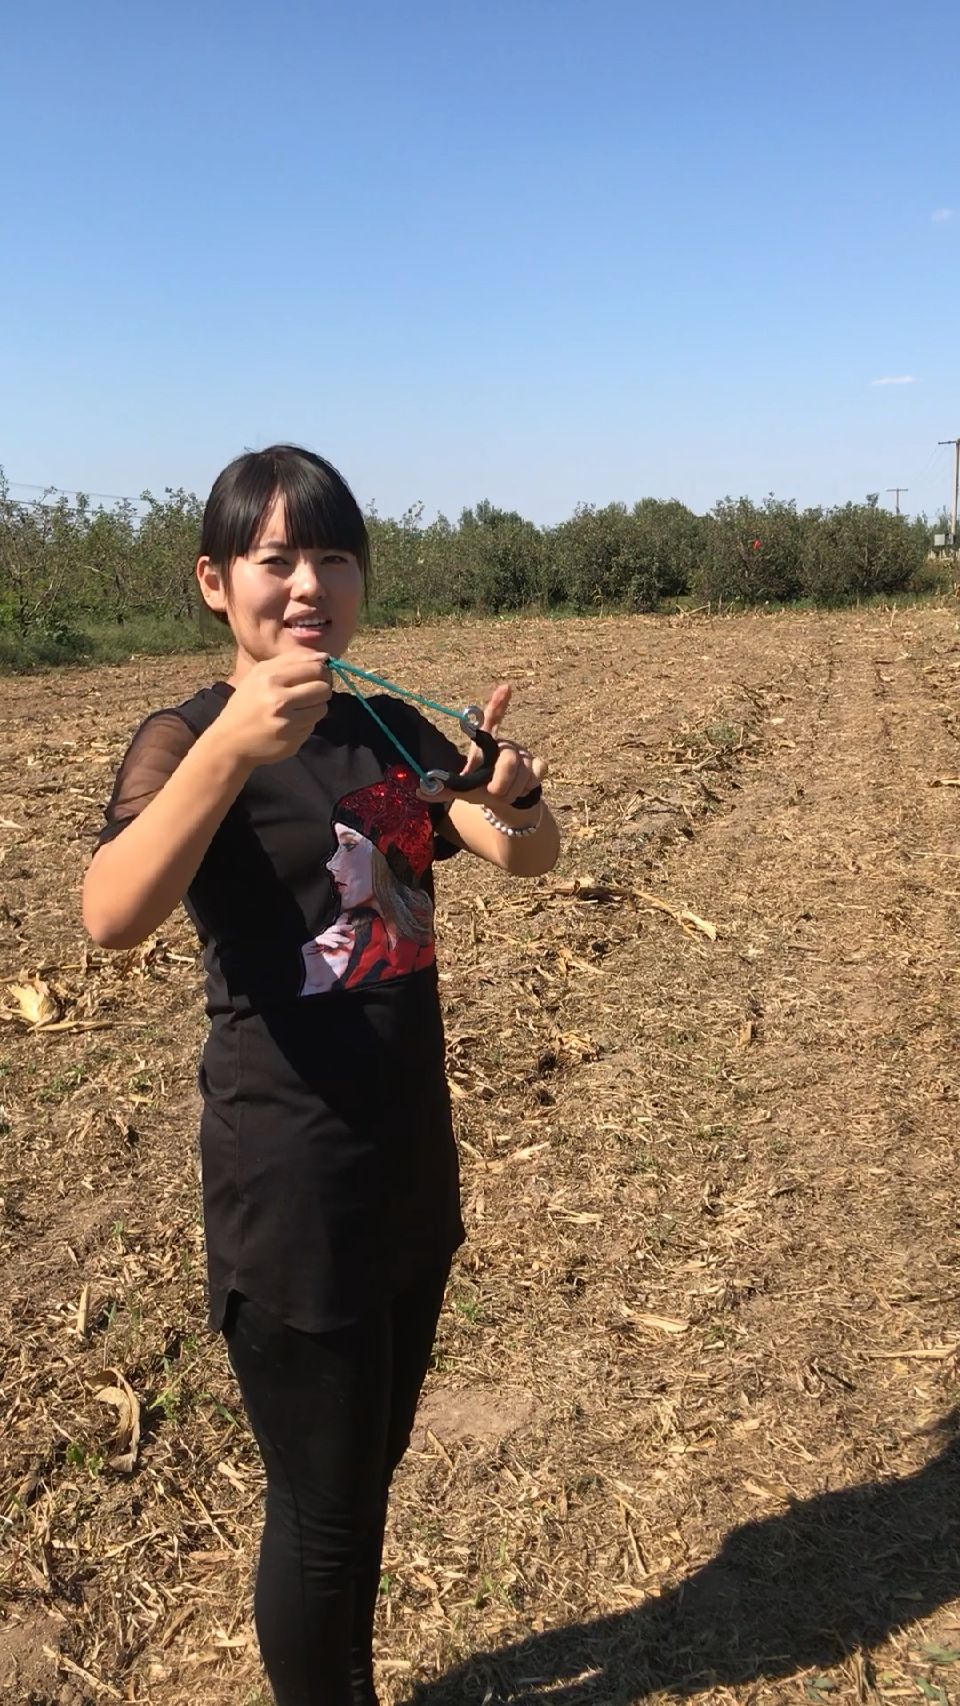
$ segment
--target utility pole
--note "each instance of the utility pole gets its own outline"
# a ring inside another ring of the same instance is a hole
[[[940,445],[953,445],[955,452],[954,488],[953,495],[950,545],[955,549],[957,544],[958,501],[960,497],[960,437],[937,442]]]
[[[895,511],[896,515],[900,516],[900,505],[899,501],[901,492],[907,492],[909,488],[899,486],[894,488],[887,488],[887,493],[895,493]]]

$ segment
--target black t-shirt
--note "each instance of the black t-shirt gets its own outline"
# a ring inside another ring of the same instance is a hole
[[[295,757],[254,770],[214,835],[184,902],[203,945],[209,1033],[198,1078],[204,1101],[201,1142],[211,1324],[220,1327],[230,1290],[239,1290],[296,1327],[316,1331],[348,1323],[427,1265],[446,1260],[463,1237],[434,954],[432,863],[456,850],[436,834],[445,811],[416,797],[416,776],[354,695],[340,692]],[[137,731],[118,773],[100,842],[112,839],[155,797],[195,741],[214,723],[234,690],[219,681],[176,708],[155,713]],[[421,768],[460,768],[463,759],[454,746],[410,706],[380,695],[374,707]]]

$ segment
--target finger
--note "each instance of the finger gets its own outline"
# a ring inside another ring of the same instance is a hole
[[[510,792],[508,803],[512,804],[517,800],[525,797],[536,785],[536,778],[532,766],[521,760],[520,767]]]
[[[292,683],[305,682],[320,679],[327,681],[331,679],[329,667],[329,655],[324,653],[314,653],[299,648],[270,660],[270,673],[278,679]]]
[[[467,774],[477,770],[480,766],[489,763],[489,759],[478,744],[474,743],[470,748],[461,774]],[[497,737],[492,729],[488,729],[486,719],[488,713],[484,712],[484,720],[480,725],[485,734],[490,733],[495,742]],[[503,746],[512,744],[510,743],[498,744],[499,750],[503,750]]]
[[[475,744],[471,744],[462,770],[461,774],[468,774],[478,769],[484,761],[483,755],[480,748]]]
[[[485,705],[481,727],[496,737],[502,720],[509,706],[512,694],[512,689],[509,683],[499,683],[491,692]],[[467,774],[473,772],[485,762],[484,756],[478,745],[472,744],[461,774]]]
[[[299,731],[308,730],[314,724],[324,719],[329,713],[329,703],[325,701],[317,703],[284,708],[282,715],[283,720],[292,731]]]
[[[512,696],[512,688],[509,683],[502,682],[492,689],[484,709],[483,727],[489,732],[496,735],[508,709]]]
[[[549,768],[545,760],[528,756],[521,760],[521,767],[510,790],[508,803],[513,804],[516,800],[524,798],[545,780]]]
[[[309,682],[295,685],[285,690],[282,697],[284,711],[296,713],[319,705],[327,707],[334,691],[328,682],[314,680]]]
[[[535,756],[512,741],[501,739],[499,743],[501,756],[486,790],[510,804],[514,799],[523,797],[536,786],[541,785],[549,772],[549,766],[546,760]],[[470,756],[464,767],[464,774],[476,769],[481,756],[477,747],[472,747]],[[510,765],[509,758],[515,759],[515,766]]]
[[[487,794],[506,803],[511,797],[523,792],[522,787],[518,787],[518,781],[525,769],[523,762],[515,751],[503,746],[492,776],[486,787]]]

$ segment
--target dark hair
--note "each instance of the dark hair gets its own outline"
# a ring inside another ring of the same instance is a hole
[[[295,445],[278,445],[241,455],[224,469],[214,483],[204,511],[199,553],[217,565],[229,592],[229,572],[235,558],[248,554],[276,497],[284,501],[287,543],[302,549],[338,548],[353,553],[360,563],[365,593],[370,583],[370,547],[364,517],[350,489],[335,467],[318,455]],[[225,613],[213,612],[222,622],[227,620]]]

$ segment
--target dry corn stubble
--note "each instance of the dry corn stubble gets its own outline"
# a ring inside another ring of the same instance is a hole
[[[442,978],[470,1240],[453,1277],[421,1424],[399,1480],[386,1551],[379,1637],[383,1700],[435,1706],[561,1698],[570,1706],[695,1693],[716,1701],[941,1698],[957,1651],[956,1478],[940,1427],[956,1402],[955,1085],[955,691],[960,655],[950,612],[441,626],[358,641],[360,661],[413,686],[469,700],[500,675],[518,682],[514,727],[550,756],[566,849],[560,871],[536,885],[510,885],[480,868],[440,870]],[[77,919],[81,867],[123,743],[146,710],[182,699],[200,677],[197,659],[0,684],[3,1028],[0,1032],[3,1579],[9,1618],[0,1628],[0,1685],[57,1698],[222,1706],[262,1696],[248,1612],[259,1515],[259,1471],[218,1344],[203,1333],[193,1074],[202,1029],[196,949],[179,919],[139,951],[110,957],[84,945]]]

